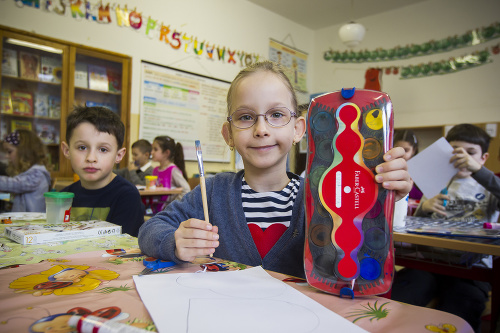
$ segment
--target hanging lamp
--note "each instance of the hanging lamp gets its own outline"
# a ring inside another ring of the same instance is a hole
[[[350,22],[341,26],[338,33],[341,40],[346,46],[350,47],[354,47],[360,44],[364,37],[366,30],[364,26],[351,20]],[[350,17],[352,20],[352,15],[354,10],[353,7],[353,0],[351,0]]]
[[[364,37],[366,31],[365,27],[361,24],[352,21],[346,24],[345,24],[340,28],[338,33],[340,38],[343,43],[349,47],[354,47],[360,44]]]

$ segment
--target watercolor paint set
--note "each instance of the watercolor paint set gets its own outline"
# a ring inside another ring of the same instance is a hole
[[[394,268],[392,233],[392,223],[394,204],[394,192],[386,190],[375,182],[375,167],[383,162],[383,154],[392,148],[393,124],[392,102],[387,94],[380,92],[353,88],[325,94],[314,98],[310,104],[307,117],[307,142],[308,148],[306,168],[306,222],[307,234],[304,253],[306,277],[309,284],[316,288],[330,293],[349,297],[382,294],[389,291],[393,280]]]

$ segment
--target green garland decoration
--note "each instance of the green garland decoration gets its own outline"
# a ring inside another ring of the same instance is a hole
[[[380,48],[371,51],[367,50],[363,50],[358,52],[350,51],[340,51],[328,50],[324,52],[324,60],[336,63],[355,63],[388,61],[402,59],[407,59],[415,57],[446,52],[468,46],[481,44],[493,39],[500,38],[500,22],[495,22],[488,26],[469,31],[460,36],[456,35],[452,37],[445,38],[437,41],[433,40],[420,44],[413,44],[402,47],[400,46],[387,50]]]
[[[479,66],[493,62],[489,58],[491,54],[487,48],[486,50],[475,52],[462,57],[452,58],[449,60],[443,60],[439,62],[431,62],[424,64],[405,66],[401,68],[401,74],[400,79],[409,79],[425,77],[437,75],[449,74]]]

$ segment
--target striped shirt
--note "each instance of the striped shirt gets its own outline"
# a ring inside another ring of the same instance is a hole
[[[300,183],[300,178],[292,178],[286,187],[280,191],[263,192],[259,193],[250,188],[243,176],[242,185],[242,202],[247,224],[255,224],[264,230],[271,225],[275,223],[283,224],[287,228],[289,227],[292,214],[293,205],[299,189]]]

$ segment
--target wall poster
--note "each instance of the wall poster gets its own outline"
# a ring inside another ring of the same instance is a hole
[[[141,66],[141,93],[139,137],[148,140],[152,143],[156,136],[167,135],[181,143],[184,149],[185,160],[196,160],[195,140],[200,140],[202,147],[204,161],[219,162],[230,162],[230,152],[220,132],[227,115],[226,98],[230,83],[228,82],[187,72],[164,66],[154,64],[142,61]]]
[[[304,52],[271,39],[270,38],[269,60],[279,63],[283,66],[290,81],[295,89],[303,92],[307,91],[307,83],[306,79],[307,75],[307,58],[308,54]]]

